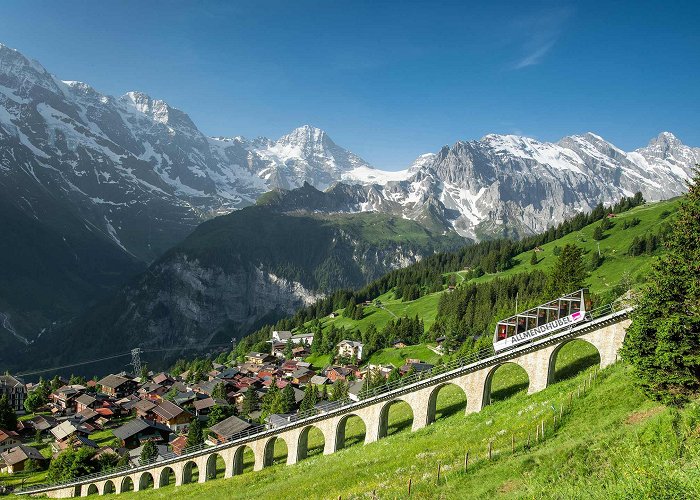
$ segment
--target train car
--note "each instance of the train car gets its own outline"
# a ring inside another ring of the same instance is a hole
[[[586,311],[591,310],[591,302],[588,289],[584,288],[549,302],[510,317],[497,323],[493,339],[494,350],[498,352],[531,341],[536,338],[557,332],[587,319]]]

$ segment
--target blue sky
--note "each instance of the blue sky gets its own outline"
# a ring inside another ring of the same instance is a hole
[[[4,1],[0,21],[0,41],[37,60],[61,79],[86,81],[103,93],[118,95],[138,89],[186,111],[205,134],[277,137],[306,122],[326,130],[337,143],[357,153],[377,167],[394,170],[404,168],[420,153],[438,150],[443,145],[493,132],[525,134],[543,140],[557,140],[565,135],[594,131],[626,150],[640,147],[662,130],[672,131],[687,144],[700,146],[700,30],[700,2],[546,2],[356,1],[326,1],[156,2]]]

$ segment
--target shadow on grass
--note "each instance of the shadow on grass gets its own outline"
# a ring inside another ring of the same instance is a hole
[[[395,434],[407,429],[411,428],[413,420],[411,417],[406,419],[395,422],[392,422],[387,429],[387,436]]]
[[[436,419],[444,418],[449,417],[458,413],[464,413],[466,409],[466,401],[462,400],[442,408],[439,408],[436,412]]]
[[[596,352],[573,361],[561,368],[555,371],[553,382],[557,382],[562,381],[573,377],[577,375],[581,372],[593,366],[596,366],[600,364],[600,357]]]
[[[520,392],[527,390],[529,385],[529,381],[525,381],[507,387],[496,390],[491,393],[491,403],[504,400],[509,398],[515,395]]]

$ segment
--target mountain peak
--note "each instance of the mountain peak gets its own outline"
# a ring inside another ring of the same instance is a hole
[[[302,125],[283,136],[277,141],[278,143],[302,145],[311,144],[322,144],[327,142],[333,145],[333,142],[322,129],[308,125]]]

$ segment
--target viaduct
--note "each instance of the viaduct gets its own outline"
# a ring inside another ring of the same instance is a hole
[[[412,432],[425,427],[435,421],[437,394],[446,384],[454,384],[464,391],[467,400],[466,413],[479,412],[490,400],[491,382],[494,372],[505,363],[515,363],[525,370],[529,378],[529,394],[544,390],[552,382],[557,353],[568,342],[578,339],[584,340],[596,348],[600,357],[600,368],[605,368],[615,362],[630,322],[628,317],[631,307],[596,318],[567,330],[516,348],[462,365],[398,388],[354,402],[350,402],[332,410],[291,422],[281,427],[267,429],[221,444],[130,469],[77,479],[68,483],[35,486],[16,493],[26,495],[45,495],[51,498],[62,498],[134,491],[149,487],[158,488],[171,484],[180,485],[193,481],[204,482],[216,475],[217,457],[225,464],[224,479],[242,473],[244,449],[250,448],[255,456],[254,471],[272,465],[274,443],[279,438],[287,444],[287,465],[306,459],[309,430],[315,427],[324,435],[324,454],[331,454],[344,447],[346,423],[351,416],[358,416],[365,424],[365,444],[375,442],[387,435],[389,407],[400,400],[409,404],[413,414]]]

